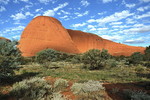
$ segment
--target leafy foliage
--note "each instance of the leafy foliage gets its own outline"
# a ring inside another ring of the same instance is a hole
[[[91,49],[93,50],[90,50],[83,54],[82,58],[82,62],[84,63],[86,68],[93,70],[103,68],[105,65],[107,58],[108,60],[110,56],[107,51],[108,50],[102,50],[102,51],[95,49]]]
[[[129,61],[131,64],[140,64],[141,61],[143,61],[143,56],[140,52],[136,52],[134,53],[130,56]]]
[[[89,93],[92,92],[103,90],[104,90],[106,89],[102,86],[103,85],[99,83],[101,82],[89,80],[88,82],[80,83],[74,83],[71,88],[71,91],[75,94]]]
[[[145,60],[150,61],[150,46],[146,47],[145,52],[144,50],[145,54]]]
[[[150,95],[149,95],[146,93],[142,91],[134,91],[129,89],[125,89],[124,91],[123,89],[124,94],[126,95],[127,99],[132,100],[150,100]]]
[[[18,66],[21,62],[21,54],[17,47],[16,48],[17,42],[18,41],[12,41],[12,42],[5,40],[0,40],[0,79],[5,79],[3,78],[8,77],[14,75],[14,70],[18,68]]]
[[[51,85],[50,85],[43,79],[36,77],[34,78],[32,78],[28,80],[24,80],[20,82],[15,83],[13,86],[12,90],[10,94],[18,99],[25,100],[45,100],[43,99],[47,98],[51,99],[52,97],[53,90]]]
[[[47,62],[51,62],[63,60],[69,59],[69,58],[73,56],[70,54],[66,54],[68,53],[61,52],[51,49],[46,49],[44,50],[43,50],[37,53],[36,58],[35,56],[36,61],[43,64],[43,63]]]
[[[59,91],[69,86],[68,83],[68,81],[63,79],[57,79],[54,84],[54,87],[56,91]]]

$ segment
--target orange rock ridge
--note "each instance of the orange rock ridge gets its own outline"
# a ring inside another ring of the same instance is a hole
[[[10,41],[9,39],[2,37],[0,37],[0,41],[2,39]]]
[[[18,47],[22,53],[23,56],[28,57],[33,56],[38,52],[40,51],[48,48],[64,52],[71,53],[83,53],[91,49],[98,49],[103,50],[101,49],[106,49],[108,50],[110,54],[117,56],[122,55],[129,56],[134,52],[139,52],[144,53],[145,48],[141,47],[137,47],[131,46],[126,45],[113,42],[109,40],[104,39],[94,34],[82,32],[83,31],[78,31],[67,29],[64,28],[60,22],[56,19],[52,17],[42,16],[38,16],[31,21],[24,30],[21,36],[20,42]]]

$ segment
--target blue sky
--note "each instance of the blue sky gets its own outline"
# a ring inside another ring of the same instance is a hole
[[[149,46],[150,44],[150,0],[0,0],[0,36],[2,36],[11,39],[20,39],[20,36],[23,30],[31,20],[37,16],[43,15],[46,16],[51,16],[56,18],[61,21],[61,22],[65,28],[69,29],[80,30],[82,31],[96,34],[106,39],[108,39],[116,42],[134,46]]]

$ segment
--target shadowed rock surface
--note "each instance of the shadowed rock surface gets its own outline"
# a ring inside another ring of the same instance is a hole
[[[141,47],[135,47],[113,42],[109,40],[104,39],[94,34],[82,32],[82,31],[71,30],[69,29],[65,29],[60,22],[56,19],[52,17],[42,16],[38,16],[31,21],[24,30],[21,36],[20,42],[19,46],[18,46],[21,51],[23,56],[30,57],[28,56],[33,56],[38,52],[40,51],[48,48],[64,52],[71,53],[83,53],[91,49],[98,49],[102,50],[103,49],[107,49],[110,54],[117,56],[122,55],[129,56],[134,52],[139,52],[144,53],[145,48]]]
[[[80,31],[73,30],[67,29],[72,39],[77,46],[81,53],[83,53],[87,51],[87,50],[94,49],[100,49],[100,50],[104,49],[108,50],[109,53],[113,55],[118,56],[122,55],[129,56],[133,53],[135,52],[139,52],[144,53],[145,48],[141,47],[130,46],[123,44],[118,43],[108,40],[102,38],[97,35],[89,33],[87,33]]]

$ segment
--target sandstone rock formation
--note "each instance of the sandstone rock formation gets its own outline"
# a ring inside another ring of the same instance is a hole
[[[2,39],[10,41],[9,39],[2,37],[0,37],[0,41]]]
[[[72,53],[79,53],[79,51],[69,35],[67,31],[61,24],[57,19],[50,17],[43,16],[39,16],[39,17],[34,18],[27,26],[24,30],[21,36],[20,43],[19,43],[20,45],[18,46],[20,50],[21,51],[23,56],[33,56],[38,52],[44,49],[50,48],[53,49],[65,52]]]
[[[141,47],[128,46],[123,44],[116,43],[109,40],[104,39],[96,35],[90,33],[86,33],[81,31],[77,31],[68,29],[65,29],[57,19],[50,17],[43,16],[39,16],[39,17],[34,18],[27,26],[24,30],[21,36],[20,43],[18,47],[22,53],[22,55],[27,57],[32,56],[33,56],[38,52],[45,49],[49,48],[64,52],[71,53],[83,53],[91,49],[98,49],[103,50],[101,49],[106,49],[108,50],[110,54],[118,56],[118,55],[122,55],[129,56],[134,52],[139,52],[144,53],[145,48]]]
[[[73,30],[67,29],[72,39],[77,46],[78,50],[82,53],[86,52],[87,50],[94,49],[100,49],[100,50],[104,49],[108,50],[109,53],[113,55],[118,56],[122,55],[129,56],[133,53],[135,52],[139,52],[144,53],[145,48],[141,47],[129,46],[124,44],[116,43],[112,41],[104,39],[96,35],[89,33],[87,33],[80,31]]]

